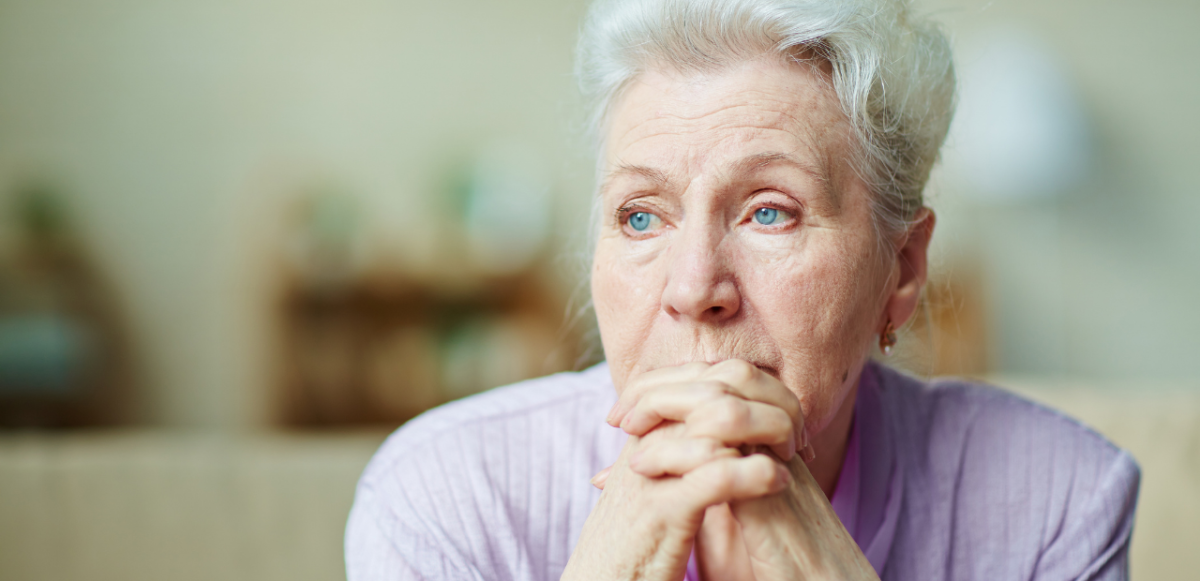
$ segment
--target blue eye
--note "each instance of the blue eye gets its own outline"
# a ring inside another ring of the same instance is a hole
[[[650,226],[653,216],[646,212],[634,212],[629,216],[628,223],[634,230],[641,232],[646,230]]]
[[[779,218],[779,209],[764,207],[755,211],[754,216],[755,221],[763,225],[770,225],[776,222]]]

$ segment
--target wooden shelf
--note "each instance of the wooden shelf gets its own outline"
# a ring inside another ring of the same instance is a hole
[[[399,276],[375,276],[332,289],[292,284],[282,298],[279,421],[286,426],[303,427],[399,424],[436,405],[495,386],[571,368],[581,351],[580,332],[565,328],[566,301],[535,271],[510,276],[434,282],[422,282]]]

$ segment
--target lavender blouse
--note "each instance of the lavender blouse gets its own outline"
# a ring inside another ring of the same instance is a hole
[[[1068,417],[994,388],[952,380],[924,383],[873,362],[863,371],[847,455],[832,502],[835,511],[883,580],[1125,579],[1140,472],[1130,455]],[[578,373],[564,373],[500,388],[438,408],[406,424],[386,441],[362,474],[344,540],[349,581],[408,579],[455,580],[549,580],[559,578],[599,493],[588,480],[616,459],[627,437],[603,421],[616,398],[606,364]],[[686,577],[698,579],[693,566]]]

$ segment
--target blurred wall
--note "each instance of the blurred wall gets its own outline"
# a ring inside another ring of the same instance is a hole
[[[589,181],[588,164],[573,153],[571,51],[582,9],[579,2],[535,1],[380,2],[371,0],[282,2],[273,0],[181,2],[120,0],[114,2],[4,0],[0,2],[0,188],[31,172],[52,176],[71,198],[91,252],[111,278],[123,300],[139,356],[146,404],[141,415],[157,423],[197,425],[255,425],[268,415],[272,345],[270,312],[291,200],[311,188],[335,188],[360,199],[376,262],[400,262],[415,270],[437,268],[438,214],[447,166],[491,140],[515,138],[546,154],[565,200],[581,199]],[[578,218],[582,204],[559,204],[559,215]]]
[[[0,191],[27,173],[52,175],[69,193],[89,248],[121,296],[139,357],[144,418],[157,424],[254,426],[268,416],[272,362],[271,310],[292,200],[308,188],[333,187],[357,196],[366,210],[373,260],[419,271],[438,268],[439,206],[447,166],[494,139],[518,138],[545,154],[556,172],[560,239],[581,231],[591,167],[570,127],[576,109],[570,55],[585,2],[540,0],[415,2],[362,0],[322,1],[0,0]],[[943,212],[941,244],[963,241],[970,261],[991,277],[995,366],[1001,372],[1080,375],[1118,383],[1129,378],[1195,382],[1187,357],[1196,349],[1200,317],[1194,290],[1200,286],[1199,165],[1192,163],[1200,137],[1200,80],[1194,72],[1200,39],[1191,29],[1200,19],[1200,5],[1190,0],[1115,2],[1005,0],[993,2],[924,1],[961,44],[994,26],[1012,22],[1039,35],[1062,59],[1094,125],[1101,171],[1084,186],[1050,205],[994,208],[964,199],[945,185],[936,188],[932,203]],[[1051,216],[1055,256],[1025,239]]]
[[[1143,385],[1145,381],[1200,387],[1194,363],[1200,343],[1200,306],[1195,299],[1200,280],[1200,168],[1193,160],[1200,148],[1200,79],[1194,63],[1200,52],[1200,37],[1193,30],[1200,17],[1200,2],[1169,0],[1087,2],[1083,0],[966,2],[953,0],[927,0],[922,3],[952,34],[961,72],[966,74],[982,60],[980,46],[998,33],[1014,33],[1036,42],[1073,90],[1087,125],[1092,159],[1083,178],[1054,197],[1004,203],[973,198],[960,183],[935,174],[931,202],[942,214],[934,250],[944,262],[979,264],[990,304],[994,370],[1031,375],[1067,375],[1110,386]],[[952,135],[945,156],[952,158],[956,144]]]

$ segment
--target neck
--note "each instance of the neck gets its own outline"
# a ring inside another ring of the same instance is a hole
[[[853,418],[859,383],[857,376],[853,381],[853,385],[831,422],[819,433],[812,436],[812,444],[816,453],[816,459],[807,467],[827,498],[831,499],[837,486],[846,453]]]

